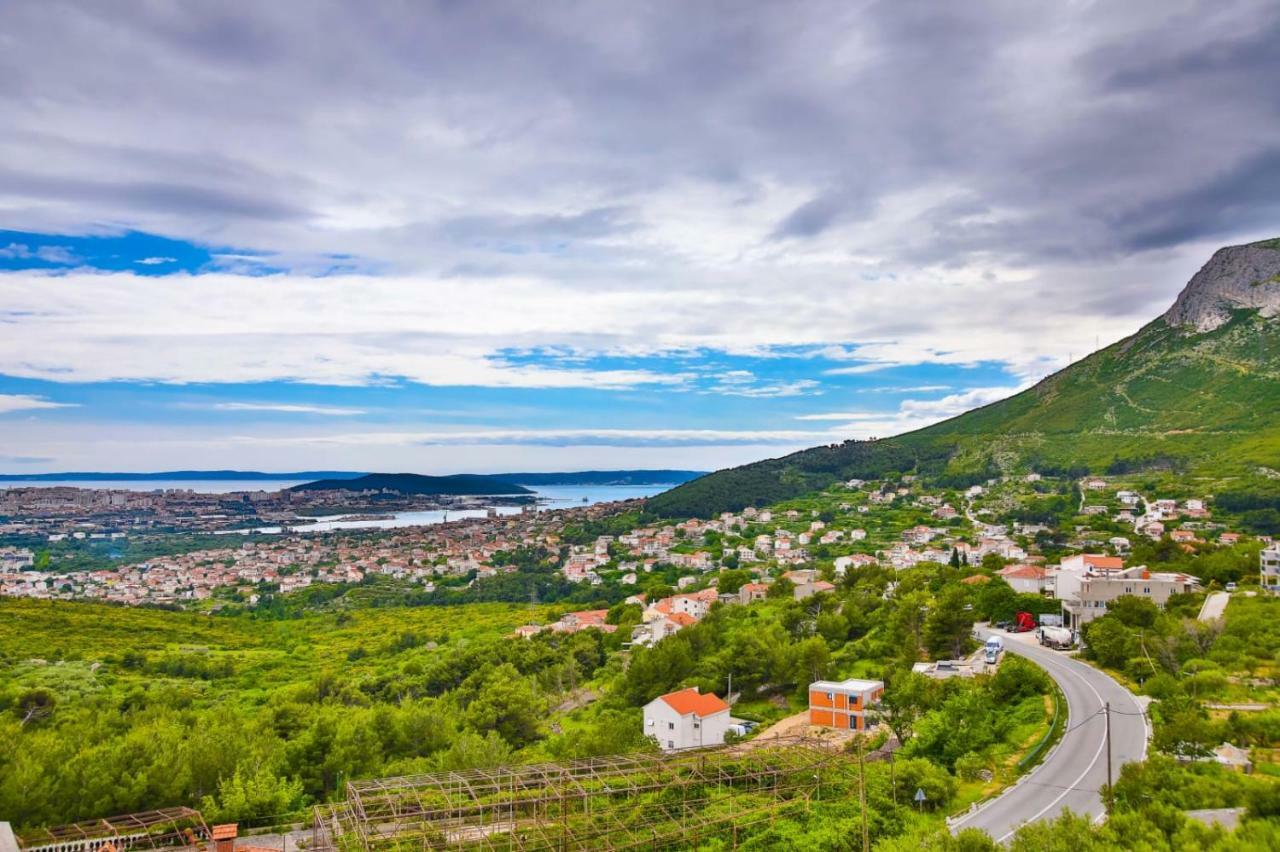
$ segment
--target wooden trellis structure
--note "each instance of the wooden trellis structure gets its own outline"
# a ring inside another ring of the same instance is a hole
[[[635,754],[608,756],[560,764],[526,765],[350,782],[345,801],[315,809],[313,848],[342,850],[415,849],[562,850],[686,847],[713,835],[736,841],[738,830],[775,817],[783,808],[801,806],[818,797],[833,768],[848,765],[849,757],[816,740],[784,739],[748,747],[702,749],[671,754]]]
[[[94,852],[110,847],[117,852],[128,850],[192,847],[203,847],[209,837],[208,829],[200,813],[190,808],[179,807],[117,816],[38,830],[18,835],[18,843],[23,852]]]

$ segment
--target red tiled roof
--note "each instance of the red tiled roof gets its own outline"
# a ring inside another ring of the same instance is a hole
[[[1018,564],[1008,566],[1000,570],[1000,574],[1005,578],[1028,579],[1043,579],[1046,575],[1046,571],[1043,567],[1027,564]]]
[[[701,694],[695,686],[659,697],[682,716],[692,713],[704,718],[717,713],[729,710],[729,705],[717,696],[713,694]]]
[[[1123,559],[1119,557],[1087,554],[1084,557],[1084,564],[1091,567],[1097,568],[1118,570],[1123,568]]]
[[[666,617],[670,621],[678,624],[683,627],[687,627],[697,623],[697,619],[687,613],[679,612]]]

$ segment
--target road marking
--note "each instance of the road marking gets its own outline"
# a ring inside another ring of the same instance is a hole
[[[1070,793],[1075,791],[1074,788],[1093,770],[1105,749],[1106,742],[1104,737],[1100,743],[1095,755],[1083,772],[1061,793],[1047,805],[1029,818],[1023,821],[1023,824],[1034,822],[1055,806]],[[1096,697],[1100,710],[1105,703],[1101,695],[1085,677],[1065,664],[1060,664],[1056,661],[1050,668],[1054,668],[1070,674],[1075,677],[1089,689]],[[997,839],[996,843],[1002,843],[1009,838],[1017,831],[1016,827]],[[1046,662],[1043,658],[1037,662]],[[1068,714],[1068,723],[1071,715]]]
[[[1089,716],[1099,714],[1105,703],[1100,693],[1076,667],[1085,668],[1089,674],[1096,674],[1114,683],[1108,675],[1080,663],[1068,660],[1051,651],[1039,648],[1024,655],[1049,671],[1051,676],[1061,685],[1060,677],[1065,674],[1070,675],[1081,683],[1095,696],[1097,707],[1092,714],[1085,714],[1085,720],[1081,725],[1087,724]],[[966,824],[990,813],[990,809],[1007,796],[1015,794],[1049,766],[1049,760],[1053,759],[1061,746],[1067,744],[1068,733],[1051,751],[1049,757],[1027,775],[976,812],[967,815],[950,826],[953,831],[959,830]],[[1098,750],[1084,772],[1051,802],[1030,818],[1019,822],[1016,827],[1001,837],[997,842],[1002,843],[1014,834],[1020,826],[1036,821],[1072,792],[1088,792],[1076,790],[1077,785],[1095,768],[1105,747],[1105,737],[1102,737]],[[1124,689],[1128,701],[1140,714],[1142,709]],[[1105,810],[1093,820],[1098,823],[1105,818]],[[1018,646],[1029,649],[1033,647],[1028,643],[1019,643]],[[1146,752],[1146,739],[1144,735],[1143,750],[1143,760]],[[1068,707],[1068,725],[1072,716]],[[1009,644],[1006,649],[1013,649],[1015,645]],[[1144,717],[1144,733],[1146,721]]]

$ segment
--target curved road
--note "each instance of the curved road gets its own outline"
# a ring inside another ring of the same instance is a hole
[[[971,814],[967,814],[950,825],[953,833],[969,828],[983,829],[998,842],[1006,842],[1022,823],[1054,818],[1067,808],[1100,820],[1105,813],[1099,791],[1107,781],[1106,723],[1103,712],[1104,702],[1111,702],[1111,761],[1113,778],[1117,778],[1121,764],[1144,759],[1146,751],[1146,726],[1139,706],[1130,692],[1107,675],[1061,653],[1022,640],[1031,634],[1015,637],[1000,631],[987,630],[982,637],[998,634],[1004,638],[1006,651],[1028,658],[1043,667],[1057,683],[1067,700],[1067,731],[1047,759],[1002,794]]]

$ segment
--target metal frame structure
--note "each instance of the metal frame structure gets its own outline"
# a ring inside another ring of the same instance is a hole
[[[665,754],[626,754],[561,763],[516,766],[349,782],[346,801],[315,809],[312,848],[338,850],[419,849],[536,850],[625,849],[696,845],[698,839],[722,834],[736,842],[739,829],[774,818],[786,808],[806,806],[812,797],[820,797],[823,782],[834,766],[849,766],[851,757],[818,740],[799,738]]]
[[[109,817],[22,833],[18,838],[20,848],[25,852],[90,852],[109,845],[119,852],[130,849],[149,848],[202,847],[209,838],[209,831],[199,811],[183,807],[178,807]]]

